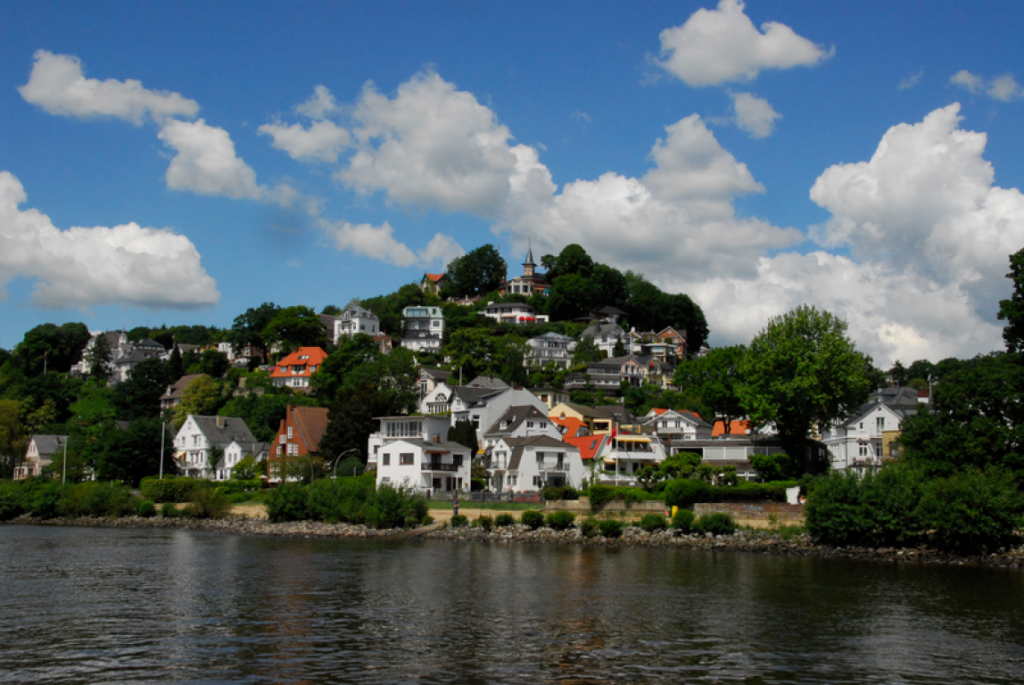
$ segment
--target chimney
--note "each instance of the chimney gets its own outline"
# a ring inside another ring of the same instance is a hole
[[[219,415],[217,416],[216,417],[216,424],[218,428],[224,428],[225,424],[225,417]]]
[[[438,434],[434,434],[433,438],[433,442],[437,445],[440,441],[440,435]]]

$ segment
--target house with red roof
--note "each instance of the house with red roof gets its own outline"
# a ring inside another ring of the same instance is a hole
[[[308,392],[310,378],[320,367],[328,355],[324,350],[318,347],[302,347],[278,361],[277,366],[272,369],[270,375],[275,386],[286,386],[302,392]]]
[[[438,295],[441,289],[448,279],[446,273],[436,274],[425,273],[420,283],[420,289],[429,294]]]
[[[294,473],[287,463],[291,458],[311,467],[311,462],[307,463],[307,459],[312,455],[319,455],[319,444],[326,431],[328,423],[328,408],[287,405],[286,416],[280,423],[279,429],[272,444],[268,461],[268,477],[271,482],[281,482],[283,473]]]

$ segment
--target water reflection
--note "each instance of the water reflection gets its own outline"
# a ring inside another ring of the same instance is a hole
[[[699,679],[714,682],[1015,682],[1024,660],[1021,575],[996,570],[929,568],[667,550],[558,548],[545,546],[246,538],[179,531],[146,531],[0,526],[0,581],[4,597],[0,636],[0,682],[184,681],[321,683],[326,682],[676,682]]]

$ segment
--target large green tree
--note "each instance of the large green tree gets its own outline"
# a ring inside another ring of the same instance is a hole
[[[50,323],[36,326],[28,331],[21,342],[15,347],[14,355],[27,377],[34,377],[42,374],[44,370],[60,372],[67,372],[73,363],[79,359],[82,351],[91,337],[86,326],[81,323],[66,323],[60,326]]]
[[[998,313],[998,319],[1007,321],[1007,325],[1004,329],[1003,336],[1007,350],[1011,352],[1024,352],[1024,248],[1010,256],[1009,260],[1011,269],[1007,276],[1013,283],[1013,293],[1009,299],[1001,300]]]
[[[96,379],[107,380],[111,371],[110,364],[113,358],[113,351],[107,336],[101,333],[95,339],[92,345],[87,349],[84,359],[89,370],[89,375]]]
[[[180,429],[189,415],[215,415],[224,402],[222,385],[208,376],[203,375],[193,381],[184,391],[180,403],[172,409],[172,420],[176,429]]]
[[[804,455],[803,442],[814,427],[847,416],[867,399],[869,384],[865,378],[863,358],[846,334],[847,323],[826,311],[803,305],[781,316],[771,318],[767,326],[752,341],[739,367],[742,381],[737,389],[743,406],[754,422],[774,422],[787,454]]]
[[[506,278],[507,266],[500,254],[491,244],[486,244],[450,261],[446,269],[448,281],[443,290],[443,297],[476,297],[498,290]]]
[[[740,366],[746,350],[744,346],[734,346],[711,349],[705,356],[681,363],[677,368],[674,379],[674,385],[684,391],[691,391],[700,398],[702,404],[713,412],[712,420],[718,419],[723,421],[727,434],[730,430],[732,420],[740,418],[746,414],[740,398],[739,389],[740,383]]]
[[[280,307],[271,302],[265,302],[258,307],[252,308],[235,318],[229,337],[236,354],[241,354],[248,346],[262,362],[266,362],[268,355],[268,346],[265,342],[263,336],[264,331],[279,311]]]
[[[302,347],[326,347],[327,343],[326,331],[323,324],[313,309],[300,305],[283,308],[276,313],[263,330],[261,334],[264,344],[268,346],[279,343],[284,353],[288,353]]]
[[[24,456],[28,443],[28,437],[21,419],[22,405],[17,400],[9,399],[0,399],[0,479],[12,477],[14,469],[20,464]]]
[[[152,418],[160,416],[160,399],[171,383],[168,364],[155,357],[141,362],[132,369],[127,380],[115,386],[112,393],[111,402],[120,420],[133,421],[138,418],[148,417]]]
[[[960,369],[944,377],[941,383],[935,384],[930,405],[918,414],[904,420],[900,440],[906,461],[922,466],[931,477],[947,477],[964,468],[972,466],[984,469],[990,467],[1006,468],[1016,474],[1019,482],[1024,483],[1024,368],[1017,353],[998,353],[977,357],[964,363]]]

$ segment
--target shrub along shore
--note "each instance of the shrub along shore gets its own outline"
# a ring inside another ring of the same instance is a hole
[[[853,561],[913,564],[970,565],[1019,570],[1024,568],[1024,546],[986,555],[961,556],[926,547],[899,548],[838,547],[814,543],[808,534],[788,534],[762,530],[755,531],[742,529],[729,534],[699,533],[682,533],[670,527],[647,531],[642,527],[622,524],[619,534],[610,537],[599,533],[588,535],[586,519],[560,531],[544,525],[535,528],[516,522],[510,525],[429,526],[411,531],[403,528],[376,529],[364,524],[332,523],[305,520],[274,523],[267,519],[234,516],[218,519],[128,516],[120,517],[87,516],[45,519],[25,514],[5,522],[15,524],[103,527],[127,529],[182,529],[236,535],[332,539],[402,538],[483,544],[544,544],[591,547],[632,547],[677,549],[717,553],[754,553]]]

